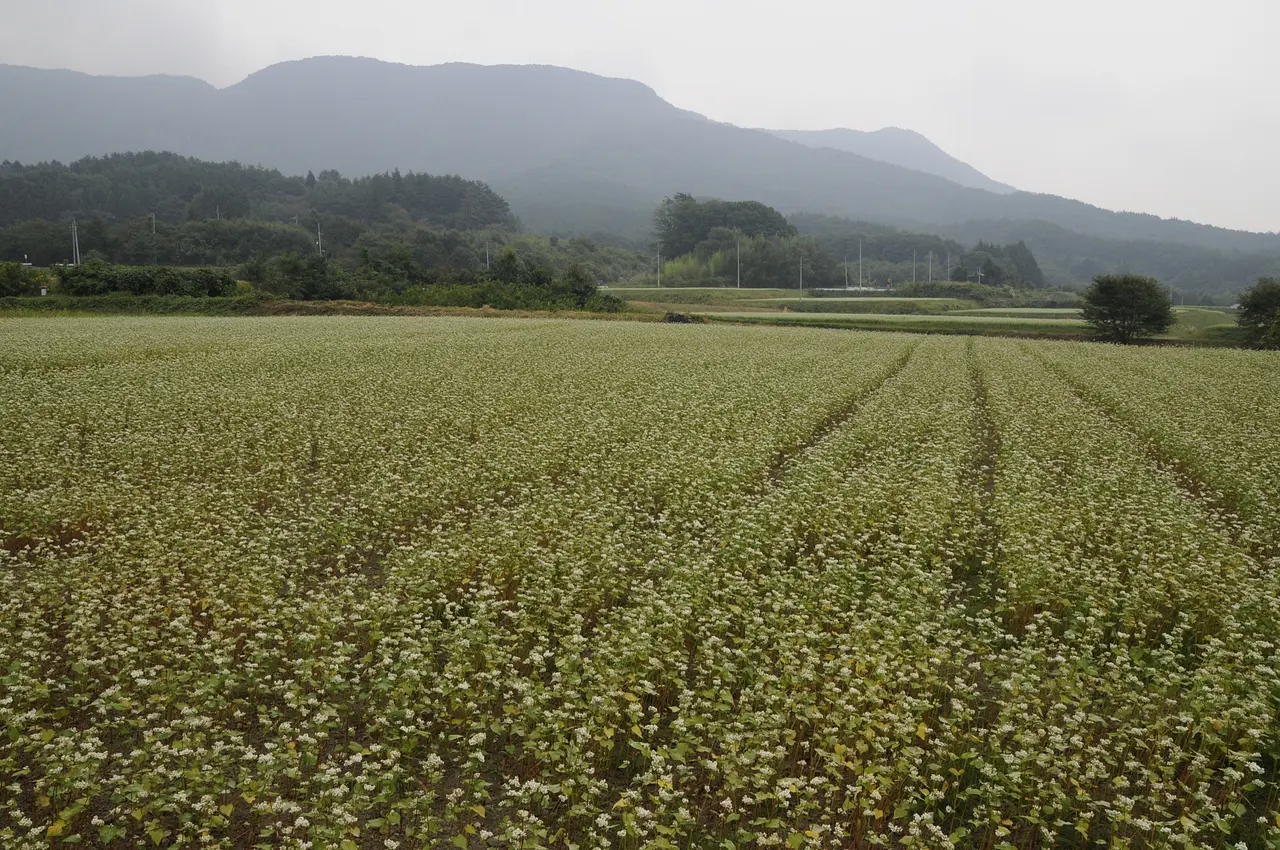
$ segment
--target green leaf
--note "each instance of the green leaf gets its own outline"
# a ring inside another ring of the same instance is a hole
[[[127,831],[120,827],[112,825],[104,825],[98,829],[100,844],[109,845],[117,839],[126,835]]]

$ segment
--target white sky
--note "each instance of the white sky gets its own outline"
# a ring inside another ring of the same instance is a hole
[[[1254,230],[1280,231],[1280,0],[817,0],[718,0],[537,0],[306,0],[3,0],[0,62],[113,74],[184,73],[226,86],[273,62],[325,54],[362,55],[419,65],[453,61],[554,64],[643,81],[675,105],[743,126],[815,129],[838,126],[869,129],[892,125],[914,129],[999,181],[1097,204]]]

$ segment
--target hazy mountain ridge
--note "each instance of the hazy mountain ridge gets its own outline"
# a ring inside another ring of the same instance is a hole
[[[773,135],[811,147],[826,147],[860,155],[875,160],[939,176],[961,185],[1006,195],[1018,191],[1014,187],[995,181],[972,166],[951,156],[927,138],[916,131],[894,127],[888,127],[873,131],[863,131],[844,128],[810,131],[784,130],[769,130]]]
[[[705,197],[762,201],[786,212],[824,213],[921,230],[952,232],[970,222],[1045,222],[1069,233],[1053,233],[1057,247],[1081,233],[1077,257],[1069,244],[1057,267],[1093,257],[1094,240],[1176,243],[1216,252],[1206,269],[1235,254],[1280,256],[1280,234],[1257,234],[1133,213],[1114,212],[1065,198],[1021,192],[1001,194],[825,145],[814,147],[759,130],[740,128],[677,108],[643,84],[549,66],[397,65],[370,59],[327,57],[276,64],[222,90],[186,77],[115,78],[0,65],[0,112],[22,119],[0,123],[0,160],[65,160],[126,150],[170,150],[212,161],[236,160],[298,174],[332,168],[352,176],[398,169],[482,179],[505,197],[529,229],[543,232],[648,234],[652,210],[663,197],[682,191]],[[967,168],[922,138],[910,135],[951,162],[947,167]]]

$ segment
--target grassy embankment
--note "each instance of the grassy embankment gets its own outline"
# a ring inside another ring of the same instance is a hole
[[[632,309],[641,312],[684,311],[718,322],[932,333],[1046,337],[1078,340],[1089,336],[1089,330],[1075,309],[1055,307],[984,307],[977,301],[953,298],[914,298],[879,296],[800,297],[795,290],[758,289],[752,290],[697,288],[610,288],[609,293],[626,301]],[[1163,341],[1215,345],[1233,345],[1241,340],[1231,310],[1208,307],[1177,307],[1178,324],[1159,339]]]
[[[577,311],[497,310],[486,308],[388,305],[371,302],[342,300],[306,301],[252,297],[227,297],[131,296],[110,295],[78,297],[61,296],[0,298],[0,317],[72,317],[138,315],[255,316],[327,316],[350,315],[381,316],[452,316],[557,317],[659,321],[662,315],[630,312],[608,313]]]
[[[1062,308],[1014,307],[983,307],[976,301],[954,298],[909,298],[878,295],[800,298],[794,290],[754,289],[628,287],[605,290],[627,302],[628,310],[614,314],[567,311],[503,311],[471,308],[398,306],[356,301],[298,301],[246,297],[212,298],[161,296],[121,296],[0,298],[0,316],[166,315],[249,316],[298,315],[369,315],[554,316],[659,321],[669,312],[685,313],[712,322],[932,333],[1082,339],[1090,334],[1075,310]],[[1178,323],[1162,340],[1207,345],[1238,345],[1241,336],[1230,310],[1207,307],[1177,307]]]

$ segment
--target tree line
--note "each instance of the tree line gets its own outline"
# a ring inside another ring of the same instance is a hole
[[[403,246],[391,245],[384,252],[365,251],[357,264],[347,265],[316,254],[304,257],[294,254],[252,260],[237,269],[237,278],[258,292],[277,297],[304,300],[357,299],[384,303],[453,306],[492,306],[499,309],[582,309],[615,311],[622,303],[601,295],[596,277],[586,265],[577,261],[558,266],[544,253],[513,244],[497,252],[489,266],[475,272],[454,272],[446,276],[435,274],[420,266]]]
[[[800,287],[802,268],[805,287],[836,288],[859,285],[882,288],[930,280],[972,281],[994,287],[1045,288],[1045,277],[1030,249],[1023,242],[1002,246],[981,241],[971,250],[952,240],[828,216],[801,214],[789,218],[759,202],[700,201],[684,193],[665,199],[654,213],[654,228],[663,261],[662,276],[672,285],[771,287]]]
[[[539,257],[523,258],[514,246],[505,248],[490,267],[479,274],[436,281],[414,281],[410,270],[382,268],[371,262],[352,269],[318,254],[303,257],[294,253],[253,261],[235,269],[116,265],[93,259],[78,265],[60,265],[51,270],[0,262],[0,297],[29,297],[46,293],[73,298],[114,295],[195,298],[257,297],[315,301],[351,299],[389,304],[550,310],[571,309],[612,313],[623,307],[621,300],[602,294],[590,271],[577,262],[559,271]]]
[[[1240,291],[1258,279],[1280,277],[1280,257],[1247,250],[1225,250],[1166,241],[1130,239],[1118,234],[1110,238],[1085,235],[1045,221],[1001,221],[975,221],[949,227],[945,232],[958,239],[993,239],[1008,243],[1024,241],[1033,249],[1051,286],[1079,285],[1101,275],[1134,273],[1154,276],[1174,289],[1176,300],[1183,304],[1232,304]]]
[[[402,218],[444,228],[467,229],[501,226],[514,230],[516,223],[505,200],[484,183],[451,176],[393,172],[351,179],[332,169],[302,176],[285,176],[278,171],[235,163],[213,163],[169,153],[143,152],[86,158],[70,164],[51,162],[28,165],[7,161],[0,163],[0,227],[33,220],[64,222],[73,217],[119,221],[149,217],[171,224],[192,220],[247,219],[311,222],[317,217],[348,217],[370,222],[387,222]]]
[[[74,217],[82,256],[114,265],[243,268],[255,279],[269,277],[262,269],[301,267],[317,256],[334,265],[329,275],[359,281],[362,291],[389,292],[441,283],[470,284],[483,279],[494,258],[510,246],[524,262],[546,266],[559,277],[578,264],[597,282],[631,279],[650,267],[644,255],[626,248],[580,237],[563,239],[522,234],[504,199],[482,183],[449,177],[393,172],[350,180],[332,169],[297,177],[235,163],[209,163],[164,152],[88,158],[69,165],[50,163],[28,166],[11,162],[0,163],[0,260],[48,267],[71,260],[71,222]]]

